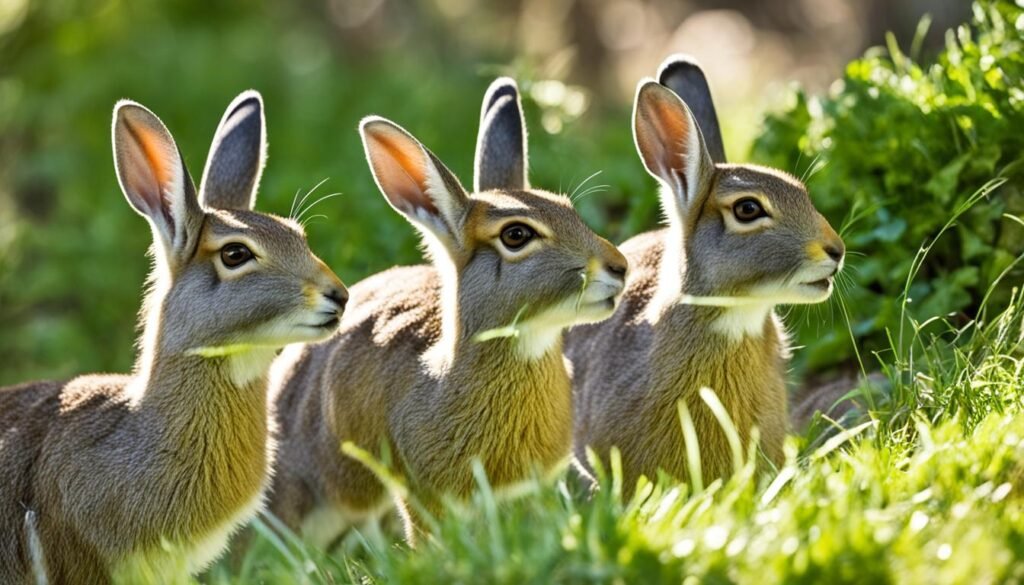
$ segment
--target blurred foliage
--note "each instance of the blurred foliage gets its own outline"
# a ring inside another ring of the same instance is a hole
[[[270,152],[256,209],[286,215],[295,195],[329,179],[313,196],[339,191],[344,195],[322,202],[314,212],[329,216],[312,222],[308,229],[312,248],[349,284],[389,266],[421,261],[415,232],[381,198],[366,166],[356,128],[361,117],[376,112],[407,127],[469,186],[480,104],[486,85],[499,73],[516,75],[526,96],[533,183],[567,193],[595,171],[604,170],[586,185],[610,184],[605,194],[585,197],[579,205],[588,222],[614,240],[645,229],[656,208],[654,190],[637,163],[628,131],[628,112],[589,110],[586,92],[560,81],[558,66],[518,62],[506,67],[479,65],[498,62],[500,56],[462,51],[444,42],[423,43],[420,36],[405,34],[371,48],[353,48],[322,16],[323,5],[308,3],[251,3],[238,0],[151,3],[122,0],[57,0],[28,4],[22,22],[6,35],[0,32],[0,384],[93,371],[126,371],[132,366],[135,317],[149,260],[144,256],[151,239],[146,222],[125,204],[113,170],[109,124],[114,101],[125,96],[151,107],[165,122],[177,141],[195,181],[200,177],[210,139],[225,107],[236,93],[251,86],[264,93]],[[420,6],[426,35],[436,15]],[[643,201],[631,203],[629,193],[645,193]]]
[[[810,98],[798,90],[786,111],[767,117],[764,132],[753,146],[752,159],[809,176],[807,183],[817,207],[836,225],[842,225],[853,286],[841,291],[851,323],[835,318],[831,327],[817,318],[802,321],[801,338],[816,338],[800,356],[813,368],[849,363],[858,346],[867,352],[887,350],[901,323],[902,299],[906,291],[908,316],[919,322],[938,316],[963,325],[976,316],[988,289],[1024,250],[1024,165],[1024,10],[1020,4],[1003,0],[974,3],[972,23],[947,32],[945,49],[932,66],[917,62],[917,42],[906,55],[890,36],[887,50],[877,49],[848,65],[844,77],[825,98]],[[951,232],[935,243],[913,281],[907,287],[917,248],[935,237],[951,215],[988,181],[999,176],[1008,180],[959,218]],[[1020,283],[1024,272],[1018,264],[1004,276],[989,300],[996,306],[1005,306],[1012,287]],[[851,345],[850,330],[857,341]]]
[[[0,384],[93,371],[125,371],[131,367],[135,319],[147,267],[148,227],[124,202],[113,171],[108,124],[115,99],[126,97],[142,102],[161,116],[177,140],[194,178],[200,177],[209,141],[225,106],[239,91],[253,86],[265,95],[270,156],[256,208],[285,215],[295,196],[328,179],[312,197],[338,191],[344,195],[322,202],[314,212],[327,215],[309,224],[311,247],[349,284],[391,265],[415,263],[420,259],[415,233],[381,198],[365,165],[356,127],[360,117],[375,112],[407,127],[470,185],[480,98],[492,77],[507,73],[521,82],[527,112],[532,182],[551,191],[588,193],[576,203],[586,222],[615,243],[658,225],[656,186],[639,165],[630,134],[628,104],[596,97],[566,80],[574,77],[572,49],[524,57],[498,28],[523,25],[508,15],[531,7],[514,2],[489,5],[469,31],[443,14],[446,3],[429,0],[353,3],[311,0],[256,4],[242,1],[10,0],[0,7]],[[752,158],[796,172],[823,165],[808,181],[813,198],[835,225],[845,224],[853,285],[844,294],[855,337],[872,351],[888,346],[884,331],[899,321],[899,297],[917,246],[934,235],[951,210],[992,176],[1020,177],[1022,110],[1020,8],[1006,2],[976,9],[975,26],[950,33],[947,49],[931,67],[916,64],[918,42],[906,57],[892,43],[889,54],[876,51],[850,65],[840,86],[825,98],[811,99],[798,91],[786,111],[768,118]],[[1024,202],[1018,183],[1011,180],[957,223],[954,235],[936,245],[909,294],[919,319],[954,311],[973,316],[985,287],[1024,246],[1021,227],[1002,213],[1021,215]],[[818,369],[850,362],[854,348],[836,301],[806,310],[807,319],[789,319],[798,326],[799,359]],[[750,134],[738,121],[750,119],[750,104],[737,116],[723,111],[723,128],[733,153],[743,151],[735,137]],[[371,4],[382,13],[362,26],[345,28],[339,21],[358,21]]]

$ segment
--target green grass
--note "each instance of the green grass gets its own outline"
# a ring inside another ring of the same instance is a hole
[[[426,516],[425,536],[414,550],[404,544],[392,522],[353,529],[330,555],[305,544],[269,517],[256,522],[258,537],[235,575],[222,563],[207,576],[212,583],[1010,583],[1024,581],[1024,303],[1016,288],[1010,305],[991,317],[958,328],[938,318],[922,324],[908,319],[906,334],[912,341],[882,364],[889,390],[871,396],[872,409],[859,411],[857,424],[843,429],[821,418],[806,435],[789,437],[786,464],[767,474],[755,471],[754,445],[736,449],[737,474],[704,486],[698,466],[683,483],[664,477],[625,487],[616,468],[602,472],[600,489],[586,494],[565,469],[497,494],[478,472],[479,489],[469,502],[448,501],[441,516]],[[392,489],[403,490],[393,477],[386,478]]]
[[[918,322],[907,309],[919,267],[963,214],[1000,184],[997,179],[984,187],[951,213],[943,227],[918,249],[901,297],[892,301],[901,315],[900,328],[890,332],[890,351],[861,357],[863,371],[879,367],[887,380],[883,387],[857,388],[863,406],[840,424],[819,416],[804,435],[788,438],[786,464],[768,474],[756,472],[756,445],[733,445],[736,474],[705,486],[696,456],[686,482],[664,477],[623,486],[618,468],[600,471],[601,487],[592,494],[582,490],[567,468],[496,494],[478,468],[479,489],[469,502],[448,501],[439,517],[425,513],[425,536],[414,550],[404,544],[396,528],[374,524],[351,531],[330,555],[307,545],[270,517],[256,522],[258,537],[235,575],[223,563],[208,575],[213,583],[753,583],[1024,583],[1024,334],[1024,296],[1013,286],[1008,306],[993,308],[985,294],[976,319],[964,324],[940,316]],[[391,489],[406,497],[405,487],[382,467],[349,444],[340,450],[367,462]],[[728,433],[732,424],[724,410],[718,418]],[[704,400],[715,410],[718,398],[708,392]],[[688,415],[681,409],[680,419],[686,436]],[[988,287],[998,287],[1012,265]]]
[[[696,467],[688,478],[623,487],[614,468],[602,475],[601,489],[588,498],[564,469],[496,495],[483,477],[471,502],[448,502],[415,551],[403,544],[394,520],[354,530],[330,553],[312,549],[268,518],[255,523],[258,536],[236,570],[222,562],[201,580],[214,583],[680,583],[987,583],[1024,581],[1024,442],[1024,303],[1020,287],[1024,241],[1022,159],[1024,7],[1018,2],[987,0],[977,5],[972,25],[949,32],[947,49],[932,62],[894,46],[851,63],[837,91],[813,98],[798,93],[791,109],[768,118],[752,153],[761,162],[806,174],[814,202],[842,231],[853,252],[844,287],[831,305],[805,312],[797,356],[810,368],[858,363],[863,372],[882,371],[885,383],[856,390],[864,407],[838,423],[819,417],[805,434],[789,438],[787,464],[763,476],[755,476],[746,445],[736,445],[738,472],[729,481],[705,483]],[[658,206],[653,183],[641,170],[629,133],[627,108],[594,105],[557,134],[544,133],[537,122],[559,110],[532,97],[531,86],[551,80],[526,61],[510,62],[508,55],[461,55],[419,36],[365,59],[353,59],[331,39],[320,14],[286,2],[255,9],[237,0],[159,4],[79,0],[38,6],[16,32],[0,38],[0,136],[0,227],[0,383],[128,368],[149,230],[124,204],[110,163],[109,114],[115,99],[129,96],[152,106],[171,127],[194,173],[199,174],[212,130],[231,97],[247,86],[262,90],[267,102],[271,156],[257,208],[284,214],[296,193],[330,177],[321,192],[345,192],[319,206],[309,232],[313,247],[349,283],[391,265],[419,261],[414,232],[378,196],[354,130],[363,114],[382,113],[410,128],[468,183],[479,100],[494,74],[514,73],[525,91],[534,184],[578,195],[580,212],[593,228],[616,243],[655,224]],[[222,67],[226,47],[233,67]]]

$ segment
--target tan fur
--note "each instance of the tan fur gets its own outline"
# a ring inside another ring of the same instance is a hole
[[[152,113],[136,104],[121,103],[115,111],[115,155],[122,184],[130,203],[151,222],[156,240],[154,269],[141,317],[143,331],[135,371],[130,375],[85,375],[66,382],[40,382],[0,389],[0,535],[0,583],[103,583],[139,568],[151,571],[163,582],[200,570],[220,553],[230,533],[257,511],[269,480],[273,448],[267,429],[266,377],[276,348],[290,342],[323,339],[334,326],[310,326],[336,317],[341,308],[330,298],[311,303],[302,294],[303,287],[315,286],[323,294],[342,299],[345,288],[309,250],[299,226],[290,221],[247,210],[255,195],[230,191],[228,183],[216,183],[220,195],[205,193],[202,209],[169,133]],[[228,109],[233,123],[221,126],[252,131],[241,142],[257,151],[262,138],[262,108],[258,95],[248,92]],[[259,251],[257,260],[233,270],[220,263],[223,242],[244,241]],[[255,156],[246,170],[221,166],[217,181],[257,176],[263,158]],[[228,151],[211,153],[211,160],[234,156],[238,136],[217,132]],[[217,208],[234,199],[243,208]]]
[[[633,485],[641,474],[653,478],[659,469],[682,479],[689,477],[677,403],[685,403],[697,430],[704,481],[732,470],[732,453],[720,425],[698,393],[706,386],[716,393],[730,415],[746,451],[754,428],[759,429],[761,450],[775,465],[783,460],[782,444],[787,427],[785,369],[788,354],[786,333],[771,309],[777,302],[814,302],[821,300],[796,283],[829,277],[839,265],[818,248],[842,249],[842,241],[814,209],[802,184],[785,174],[756,166],[713,164],[690,112],[674,93],[652,81],[640,83],[635,117],[637,144],[647,169],[663,183],[662,200],[670,227],[637,236],[620,246],[632,268],[620,310],[608,321],[574,328],[567,337],[567,358],[572,362],[575,399],[575,457],[585,464],[585,448],[590,445],[605,461],[612,446],[620,448],[626,485]],[[740,224],[731,213],[733,202],[752,195],[772,214],[749,224]]]
[[[362,125],[368,154],[383,193],[425,234],[434,265],[394,268],[353,285],[351,309],[343,317],[339,333],[328,342],[287,351],[273,367],[281,382],[275,396],[281,422],[280,454],[271,510],[295,528],[312,513],[334,508],[348,522],[360,521],[388,500],[383,487],[361,463],[340,453],[340,445],[348,440],[379,457],[388,450],[397,471],[428,505],[443,493],[465,496],[474,486],[471,461],[479,458],[493,485],[500,486],[527,478],[534,469],[547,470],[571,452],[571,389],[561,353],[560,331],[569,324],[606,318],[614,308],[625,272],[625,260],[613,246],[587,229],[566,198],[537,190],[498,190],[466,195],[448,170],[403,131],[379,119]],[[513,255],[496,238],[507,225],[524,222],[545,235]],[[399,197],[407,185],[388,175],[396,159],[413,169],[397,177],[424,176],[425,189]],[[521,336],[479,340],[477,335],[516,323]],[[584,289],[582,275],[587,272],[590,284]]]

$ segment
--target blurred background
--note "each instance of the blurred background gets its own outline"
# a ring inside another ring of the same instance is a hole
[[[108,125],[115,100],[128,96],[152,108],[171,129],[194,177],[200,176],[211,136],[227,103],[241,90],[254,87],[264,94],[268,114],[269,160],[256,208],[286,215],[295,196],[326,180],[315,194],[343,193],[320,204],[308,229],[312,246],[348,284],[394,264],[420,261],[413,229],[387,207],[367,171],[356,129],[359,118],[374,112],[406,126],[469,184],[481,96],[490,80],[501,73],[517,77],[525,94],[533,184],[568,193],[595,172],[587,186],[601,186],[577,204],[590,225],[616,243],[659,222],[655,184],[642,169],[633,148],[629,123],[630,102],[637,79],[653,74],[668,53],[691,52],[703,63],[716,99],[730,159],[785,163],[794,174],[804,174],[823,146],[808,128],[816,106],[805,95],[838,95],[852,70],[845,65],[875,45],[899,46],[925,62],[950,46],[946,30],[972,19],[972,6],[964,0],[299,0],[289,2],[100,0],[0,0],[0,383],[94,371],[127,371],[133,362],[132,339],[148,261],[149,230],[122,199],[113,169]],[[841,367],[851,354],[847,328],[833,305],[802,321],[800,344],[832,339],[814,368]],[[830,219],[839,226],[849,208],[836,193]],[[921,241],[889,241],[912,251]],[[926,13],[932,26],[918,27]]]

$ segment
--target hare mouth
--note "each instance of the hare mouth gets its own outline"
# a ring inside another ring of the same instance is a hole
[[[616,295],[612,295],[602,299],[593,300],[589,302],[585,303],[585,306],[590,307],[601,309],[606,309],[610,310],[615,308],[616,304]]]
[[[802,283],[803,286],[806,286],[824,291],[830,287],[832,283],[832,279],[828,277],[826,278],[814,281]]]
[[[316,325],[312,325],[311,327],[317,329],[332,329],[338,326],[340,322],[340,318],[336,315],[321,323]]]

